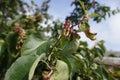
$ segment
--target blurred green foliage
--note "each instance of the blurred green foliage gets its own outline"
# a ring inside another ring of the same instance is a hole
[[[90,0],[84,1],[76,1],[76,0],[71,4],[76,6],[71,15],[71,16],[67,17],[65,24],[63,23],[59,20],[54,21],[50,24],[46,23],[50,20],[51,17],[47,12],[49,8],[49,4],[50,0],[46,0],[41,4],[43,5],[39,6],[31,0],[31,5],[27,3],[22,0],[0,0],[0,80],[51,80],[95,80],[93,79],[102,80],[106,79],[110,80],[114,80],[115,78],[110,75],[106,70],[103,65],[96,62],[95,63],[95,58],[102,59],[106,50],[104,46],[104,41],[99,41],[93,48],[89,48],[87,42],[80,41],[80,37],[79,32],[84,32],[86,36],[87,37],[92,40],[95,40],[95,37],[96,33],[92,33],[90,30],[90,25],[88,24],[89,18],[95,17],[94,18],[94,20],[98,22],[107,15],[103,15],[109,12],[110,8],[105,6],[101,6],[97,1],[91,2]],[[88,12],[91,8],[94,9],[95,13],[89,14],[88,13]],[[27,13],[32,11],[35,12],[28,15]],[[74,29],[75,25],[78,25],[78,29]],[[51,35],[49,36],[45,35],[45,33],[50,33]],[[103,14],[100,14],[102,10]],[[93,5],[94,2],[94,7]]]

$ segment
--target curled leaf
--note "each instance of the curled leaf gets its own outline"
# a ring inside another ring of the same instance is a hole
[[[84,21],[82,22],[80,22],[78,26],[79,28],[79,32],[83,32],[88,30],[90,26],[88,23],[89,22]]]
[[[97,33],[92,33],[91,34],[90,29],[86,30],[84,32],[87,37],[92,40],[93,40],[97,39],[95,37]]]
[[[44,53],[42,54],[36,59],[32,65],[32,66],[30,70],[28,80],[32,80],[32,79],[34,75],[35,70],[40,60],[45,57],[45,54]]]

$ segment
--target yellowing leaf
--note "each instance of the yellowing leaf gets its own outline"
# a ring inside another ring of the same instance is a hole
[[[99,16],[99,14],[94,13],[87,15],[92,18],[95,17]]]
[[[91,33],[89,28],[88,30],[84,31],[85,35],[90,39],[93,40],[97,39],[95,37],[97,33]]]

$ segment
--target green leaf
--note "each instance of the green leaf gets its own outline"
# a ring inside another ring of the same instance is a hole
[[[70,60],[71,68],[71,76],[73,76],[78,69],[79,63],[76,58],[77,57],[72,56],[70,57],[68,57],[69,62]]]
[[[87,14],[86,5],[85,7],[84,2],[80,1],[79,2],[84,12],[84,14]]]
[[[16,15],[15,17],[15,21],[19,20],[24,17],[26,17],[26,15],[22,14],[20,15]]]
[[[66,42],[63,48],[59,53],[62,54],[67,55],[65,54],[69,55],[67,54],[73,54],[75,51],[76,53],[76,51],[78,48],[79,44],[79,40],[77,39],[73,39],[73,40]]]
[[[107,72],[104,68],[105,67],[102,67],[102,71],[104,76],[107,80],[117,80]]]
[[[92,18],[100,16],[98,14],[94,13],[87,15]]]
[[[60,54],[59,56],[60,59],[65,62],[68,65],[68,68],[69,68],[69,74],[71,79],[73,75],[74,75],[75,73],[79,68],[83,68],[83,65],[82,64],[85,64],[83,63],[84,62],[78,59],[77,59],[77,57],[70,55],[69,56],[65,56]],[[82,64],[81,63],[82,63]]]
[[[5,79],[3,80],[23,80],[23,79],[25,76],[29,71],[36,58],[36,56],[32,55],[26,55],[28,56],[23,56],[17,59],[7,71],[5,75]]]
[[[32,66],[29,73],[29,77],[28,80],[32,80],[32,79],[34,75],[35,70],[40,60],[42,60],[45,56],[45,54],[41,54],[35,61]]]
[[[38,54],[39,55],[44,52],[48,52],[49,48],[52,43],[52,41],[48,40],[49,41],[45,40],[44,40],[34,35],[30,35],[26,41],[24,43],[22,49],[22,53],[21,51],[22,55]]]
[[[60,39],[60,48],[63,48],[68,41],[63,37]]]
[[[55,68],[57,68],[53,71],[53,75],[52,73],[50,80],[69,80],[69,71],[68,67],[66,63],[60,60],[57,60],[57,63]]]
[[[99,79],[104,80],[104,77],[98,68],[97,70],[93,71],[94,76],[97,76],[98,78]]]
[[[101,50],[102,49],[96,48],[93,49],[93,50],[97,58],[98,56],[101,60],[103,58],[103,54]]]
[[[59,55],[59,58],[67,64],[69,68],[69,74],[73,73],[72,72],[72,68],[69,58],[67,58],[67,57],[63,55]]]
[[[11,20],[7,21],[7,26],[12,26],[12,24],[17,20]]]
[[[74,59],[77,61],[73,64],[75,65],[77,69],[81,71],[81,73],[86,71],[84,70],[87,70],[87,66],[89,65],[87,59],[85,58],[80,54],[75,54],[74,57]],[[83,68],[83,66],[84,66],[84,67]]]
[[[8,52],[12,54],[18,53],[17,52],[16,48],[18,37],[17,33],[12,32],[8,34],[6,38],[6,40],[8,48]]]
[[[5,44],[4,40],[0,39],[0,56],[1,56],[4,50],[4,42]]]
[[[1,10],[0,12],[0,16],[4,15],[3,14]]]
[[[103,53],[105,53],[106,49],[104,45],[104,42],[106,41],[102,40],[100,41],[99,41],[97,45],[99,46]]]
[[[31,0],[31,3],[34,7],[35,4],[33,0]]]
[[[114,74],[116,77],[120,77],[120,71],[115,71]]]
[[[50,49],[51,44],[52,46],[53,41],[51,40],[47,40],[47,41],[40,45],[37,50],[37,55],[40,55],[42,53],[48,53]]]
[[[46,41],[43,41],[39,38],[35,37],[37,36],[31,35],[30,35],[24,43],[22,47],[21,54],[24,55],[36,54],[37,50],[38,47]]]

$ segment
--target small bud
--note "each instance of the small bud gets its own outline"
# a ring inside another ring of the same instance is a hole
[[[13,23],[13,26],[16,27],[20,26],[19,22],[17,21]]]
[[[36,17],[36,19],[42,21],[44,18],[45,17],[41,14],[37,14]]]

